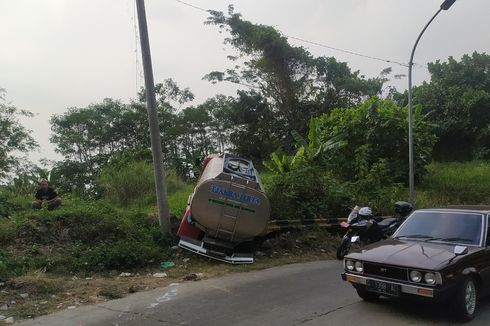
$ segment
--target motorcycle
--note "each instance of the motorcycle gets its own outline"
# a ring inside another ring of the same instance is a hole
[[[336,253],[337,259],[343,259],[350,251],[352,244],[357,244],[359,247],[391,237],[408,215],[412,212],[413,208],[411,204],[403,201],[395,202],[395,212],[393,217],[384,219],[382,218],[373,216],[370,209],[368,207],[364,207],[359,210],[356,217],[355,208],[350,214],[347,222],[340,223],[340,227],[346,231],[341,241]]]

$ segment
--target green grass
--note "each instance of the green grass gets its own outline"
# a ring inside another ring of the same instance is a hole
[[[120,208],[105,200],[85,201],[78,199],[66,199],[61,207],[53,211],[28,209],[15,212],[10,219],[1,219],[0,224],[0,279],[4,280],[16,275],[20,275],[31,270],[44,270],[57,273],[86,273],[139,268],[152,265],[168,258],[170,248],[173,244],[171,238],[161,233],[157,222],[148,218],[148,210],[136,207],[128,208]]]
[[[170,247],[174,245],[172,237],[161,233],[157,220],[151,217],[156,204],[152,172],[142,163],[139,169],[116,170],[104,180],[112,192],[105,191],[105,199],[93,200],[85,200],[69,194],[62,194],[63,200],[62,206],[52,212],[45,209],[35,210],[30,207],[32,197],[18,196],[4,188],[0,194],[0,208],[10,215],[10,219],[2,217],[0,221],[0,281],[34,270],[43,270],[55,273],[83,273],[103,272],[115,270],[129,270],[151,266],[168,259],[171,254]],[[172,213],[181,219],[186,209],[188,197],[193,192],[193,185],[185,183],[171,170],[167,175],[168,202]],[[137,174],[147,176],[138,179]]]
[[[433,163],[428,166],[428,173],[423,180],[416,194],[416,201],[417,207],[429,207],[451,205],[479,205],[490,204],[490,162],[472,161],[474,162],[455,162]]]
[[[189,195],[194,191],[194,185],[188,184],[179,189],[178,191],[175,191],[168,196],[168,202],[170,210],[173,214],[175,214],[178,219],[182,218],[185,212],[187,205]]]

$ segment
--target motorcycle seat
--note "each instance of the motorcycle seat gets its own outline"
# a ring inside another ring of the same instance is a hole
[[[386,227],[399,220],[396,218],[387,218],[378,223],[378,226],[382,228]]]

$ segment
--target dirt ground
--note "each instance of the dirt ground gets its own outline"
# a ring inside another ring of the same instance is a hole
[[[15,321],[34,317],[65,309],[73,309],[81,305],[94,304],[124,297],[133,293],[163,287],[173,282],[197,281],[230,273],[253,271],[286,264],[329,259],[335,259],[335,251],[339,238],[323,230],[298,232],[287,232],[265,241],[255,254],[255,263],[246,265],[232,265],[209,259],[175,247],[172,262],[176,265],[169,268],[156,267],[126,271],[112,271],[104,274],[94,275],[59,275],[38,271],[14,278],[0,284],[0,321],[12,316]]]

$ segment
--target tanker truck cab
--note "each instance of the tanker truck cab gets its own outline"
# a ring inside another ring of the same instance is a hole
[[[204,165],[194,190],[190,197],[187,209],[178,232],[180,237],[179,246],[183,248],[204,256],[234,264],[254,262],[252,250],[239,253],[239,248],[248,243],[253,243],[254,238],[260,235],[266,230],[270,215],[270,203],[266,196],[257,171],[250,160],[226,154],[208,156],[204,161]]]

